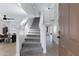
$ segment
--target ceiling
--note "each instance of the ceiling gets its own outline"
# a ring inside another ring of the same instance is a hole
[[[32,6],[35,4],[31,3],[21,3],[21,6],[29,15],[34,16],[38,15],[38,11],[39,12],[36,6]]]
[[[3,15],[7,15],[7,17],[11,17],[17,19],[21,19],[26,17],[27,15],[27,13],[16,3],[0,3],[0,14],[1,18]]]
[[[45,12],[49,12],[48,10],[50,9],[51,11],[50,13],[51,13],[52,16],[54,13],[52,13],[53,12],[55,11],[56,8],[56,3],[0,3],[0,19],[4,14],[7,15],[7,17],[11,17],[14,18],[18,20],[18,19],[22,19],[22,20],[25,19],[29,14],[30,16],[39,16],[39,14],[42,11],[43,12],[45,11]],[[48,9],[48,8],[50,8]]]
[[[39,16],[39,12],[43,11],[42,12],[45,10],[48,10],[48,8],[52,9],[53,12],[56,6],[56,3],[21,3],[22,8],[29,14],[32,15]]]

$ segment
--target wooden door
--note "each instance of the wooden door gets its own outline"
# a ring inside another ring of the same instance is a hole
[[[69,26],[69,4],[59,4],[59,23],[60,28],[60,32],[59,36],[60,34],[59,45],[59,55],[67,55],[67,51],[66,47],[65,47],[69,37],[66,36],[70,36],[68,34],[69,30],[68,26],[69,28],[68,24]]]
[[[79,4],[59,4],[59,24],[60,28],[60,32],[59,36],[60,34],[59,45],[59,55],[66,55],[64,56],[71,55],[79,55],[79,51],[78,53],[79,49]]]
[[[74,56],[75,55],[79,55],[79,51],[78,53],[79,49],[79,4],[70,4],[70,28],[69,26],[70,30],[70,34],[69,32],[70,36],[70,40],[67,42],[69,42],[69,46],[68,47]]]

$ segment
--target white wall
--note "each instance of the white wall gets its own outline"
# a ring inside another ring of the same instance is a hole
[[[54,13],[55,11],[55,20],[53,30],[54,28],[55,33],[54,34],[54,39],[55,37],[54,41],[57,43],[55,44],[59,44],[59,39],[56,37],[60,34],[58,34],[59,28],[58,20],[59,14],[59,4],[56,4],[55,7],[56,7]],[[56,27],[57,27],[57,28],[56,29]]]
[[[21,5],[25,12],[26,11],[29,15],[39,17],[39,12],[37,11],[39,11],[37,7],[37,5],[36,7],[34,3],[21,3]]]
[[[2,21],[0,19],[0,35],[2,32]]]
[[[49,26],[47,25],[52,25],[54,20],[55,20],[55,16],[54,12],[55,14],[54,9],[47,9],[45,10],[44,11],[44,25]]]
[[[0,33],[2,33],[2,28],[6,26],[8,27],[8,32],[12,34],[17,32],[17,25],[18,25],[16,21],[14,20],[7,20],[9,21],[4,20],[0,20]]]

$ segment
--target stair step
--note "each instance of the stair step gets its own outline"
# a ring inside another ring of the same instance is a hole
[[[39,39],[40,41],[40,36],[31,36],[33,37],[27,36],[26,39]]]
[[[40,44],[40,42],[34,42],[29,41],[25,42],[22,43],[26,44]]]
[[[24,48],[20,49],[22,50],[22,52],[28,51],[39,50],[39,49],[42,50],[42,48],[40,47],[33,47],[35,48],[31,47],[26,47],[28,48]]]
[[[23,55],[24,56],[28,56],[26,55],[30,56],[35,54],[39,54],[42,53],[43,49],[40,47],[36,47],[38,48],[22,48],[20,53],[21,57]]]
[[[41,34],[40,33],[40,31],[29,31],[29,33]]]
[[[40,35],[40,32],[28,32],[27,36],[28,35],[30,34],[31,36],[31,34],[34,35]]]
[[[40,29],[30,29],[30,31],[40,31]]]
[[[28,32],[30,33],[40,33],[40,31],[35,31],[31,30],[31,31]]]
[[[35,26],[37,27],[34,26],[29,28],[32,29],[39,29],[39,26]]]
[[[38,33],[29,33],[26,35],[41,35]]]
[[[40,42],[25,42],[27,41],[23,42],[22,47],[22,48],[27,47],[40,47],[41,46]]]
[[[33,35],[27,35],[27,39],[29,37],[35,37],[38,38],[36,37],[40,38],[40,35],[36,35],[32,34]]]
[[[29,41],[34,42],[35,41],[36,42],[40,42],[40,40],[36,39],[25,39],[25,41]]]

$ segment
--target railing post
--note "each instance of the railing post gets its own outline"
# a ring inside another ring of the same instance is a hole
[[[43,53],[46,54],[46,28],[44,24],[43,23],[44,19],[43,18],[43,13],[41,13],[40,16],[39,29],[40,27],[40,42],[43,49]]]

